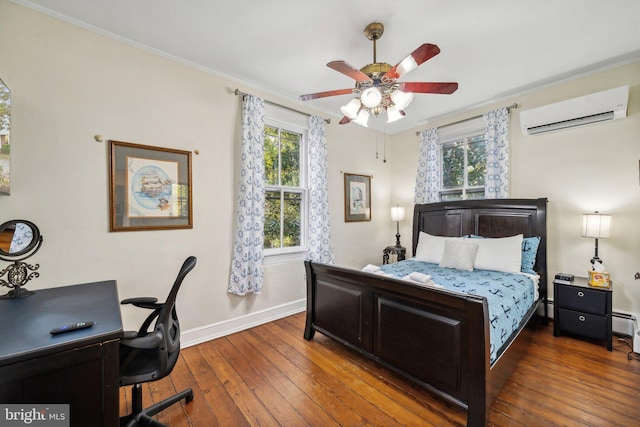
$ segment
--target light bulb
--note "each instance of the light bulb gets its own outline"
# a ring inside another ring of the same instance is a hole
[[[361,107],[361,103],[359,99],[358,98],[354,98],[346,105],[341,107],[340,109],[343,114],[347,117],[353,120],[354,119],[356,118]]]
[[[353,122],[364,127],[368,127],[367,123],[369,118],[369,112],[365,109],[361,109],[361,111],[359,112],[357,117]]]
[[[386,109],[388,118],[387,123],[391,123],[396,121],[402,119],[405,115],[404,111],[400,110],[395,104],[391,106]]]
[[[362,92],[361,97],[361,101],[363,105],[369,108],[373,108],[379,105],[382,99],[382,95],[380,91],[377,87],[371,87]]]
[[[413,92],[403,92],[399,90],[395,90],[391,95],[392,102],[398,107],[399,111],[404,109],[412,102],[413,98]]]

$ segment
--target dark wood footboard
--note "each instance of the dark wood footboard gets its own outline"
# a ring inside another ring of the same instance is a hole
[[[485,425],[487,420],[489,359],[488,307],[485,298],[469,295],[463,295],[439,289],[429,289],[394,279],[349,269],[306,261],[308,308],[304,336],[308,341],[318,331],[362,353],[468,411],[469,425]]]
[[[546,314],[546,198],[467,201],[416,206],[414,212],[414,254],[419,231],[442,236],[459,236],[473,233],[488,237],[502,237],[522,233],[524,237],[539,236],[541,240],[534,267],[540,277],[539,290],[541,298],[529,311],[497,361],[490,365],[488,308],[486,298],[435,288],[427,288],[404,281],[351,269],[306,261],[307,299],[307,313],[304,338],[311,341],[316,331],[328,336],[373,359],[449,401],[467,410],[467,426],[484,426],[488,424],[490,405],[526,350],[537,321],[535,314],[540,303],[544,303]]]

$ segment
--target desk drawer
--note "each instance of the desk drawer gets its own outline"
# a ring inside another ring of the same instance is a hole
[[[600,316],[588,313],[564,309],[560,308],[559,311],[559,326],[561,330],[569,332],[593,339],[607,339],[607,320],[606,316]]]
[[[607,295],[605,292],[597,290],[570,286],[558,286],[559,295],[556,296],[559,307],[601,315],[606,315],[607,311]]]

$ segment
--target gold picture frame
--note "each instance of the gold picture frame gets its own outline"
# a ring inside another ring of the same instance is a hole
[[[345,222],[371,221],[371,176],[346,173],[344,175],[344,189],[345,211]]]
[[[131,231],[177,229],[189,229],[193,227],[192,206],[192,187],[191,152],[187,151],[143,145],[119,141],[109,141],[110,181],[110,231]]]

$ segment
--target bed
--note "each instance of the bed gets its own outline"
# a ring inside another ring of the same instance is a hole
[[[539,321],[547,319],[546,210],[547,198],[527,199],[472,200],[418,205],[414,206],[412,254],[416,254],[420,232],[435,236],[459,237],[476,235],[491,238],[500,238],[522,234],[524,238],[539,237],[539,246],[532,266],[539,277],[537,297],[500,349],[495,352],[493,361],[490,334],[491,325],[487,298],[430,286],[423,286],[399,279],[359,270],[306,261],[307,307],[304,339],[312,340],[316,331],[328,336],[373,359],[446,400],[466,410],[468,426],[486,426],[488,422],[491,404],[524,352]]]

